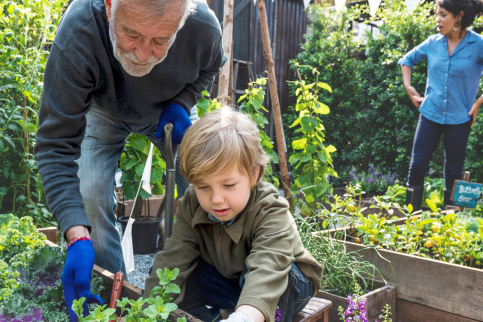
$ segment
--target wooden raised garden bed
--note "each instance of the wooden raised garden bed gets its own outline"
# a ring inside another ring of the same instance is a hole
[[[105,289],[101,294],[99,294],[101,298],[106,299],[110,299],[114,278],[114,274],[111,272],[102,268],[97,265],[94,265],[93,271],[102,278]],[[120,296],[120,298],[127,297],[127,298],[136,300],[143,296],[143,290],[139,288],[128,282],[124,282],[123,285]],[[170,318],[172,321],[176,321],[176,317],[184,317],[189,322],[203,322],[195,317],[180,309],[176,309],[178,310],[173,311],[174,316]],[[48,238],[45,242],[47,246],[60,247],[56,243],[51,241]],[[38,230],[43,233],[47,231],[39,228]],[[47,232],[51,233],[52,229],[48,229]],[[55,230],[57,229],[53,227]],[[55,234],[56,237],[56,231]]]
[[[392,318],[395,322],[396,312],[396,289],[394,285],[388,283],[387,285],[380,281],[375,281],[375,285],[377,288],[361,296],[360,299],[366,300],[366,304],[365,309],[367,313],[368,321],[373,321],[377,318],[379,321],[379,315],[381,315],[386,304],[389,304],[391,308]],[[320,298],[330,300],[332,303],[332,308],[329,312],[329,321],[338,321],[340,320],[338,312],[339,305],[346,310],[348,306],[347,298],[331,294],[320,290],[316,296]]]
[[[397,252],[383,249],[376,250],[363,245],[350,242],[345,242],[348,251],[359,251],[363,258],[373,264],[384,274],[389,282],[396,284],[396,302],[397,318],[392,321],[410,322],[416,321],[460,322],[483,321],[483,270]],[[384,260],[381,256],[388,260]]]
[[[112,289],[114,274],[94,264],[94,272],[103,279],[105,290],[103,291],[108,293],[106,294],[99,295],[103,298],[110,298],[110,293]],[[143,296],[144,290],[139,288],[128,282],[124,282],[121,292],[120,298],[127,297],[127,298],[136,300]],[[202,321],[182,310],[178,309],[173,312],[176,317],[184,317],[189,322],[202,322]],[[176,319],[171,319],[174,321]]]
[[[311,299],[307,306],[294,318],[294,322],[307,322],[316,321],[329,322],[329,309],[332,305],[331,301],[318,297],[316,297]],[[93,271],[102,278],[105,290],[100,294],[101,298],[108,299],[110,298],[111,293],[114,280],[114,274],[111,272],[97,265],[94,265]],[[136,300],[143,296],[144,290],[139,288],[128,282],[124,282],[121,291],[120,298],[127,298]],[[48,238],[45,242],[47,246],[58,247],[56,242],[57,238],[57,231],[56,227],[51,227],[47,228],[38,228],[38,231],[44,233]],[[175,317],[184,317],[189,322],[202,322],[202,321],[180,309],[173,311],[176,316],[171,318],[172,321],[176,321]]]

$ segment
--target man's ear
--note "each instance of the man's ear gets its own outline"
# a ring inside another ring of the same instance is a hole
[[[110,22],[111,16],[111,0],[104,0],[106,9],[106,13],[108,18],[108,22]]]

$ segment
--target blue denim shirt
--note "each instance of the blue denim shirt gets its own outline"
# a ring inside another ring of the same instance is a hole
[[[478,90],[479,84],[483,69],[483,36],[469,30],[452,54],[448,57],[447,37],[439,34],[431,36],[400,59],[397,64],[412,67],[426,57],[428,61],[428,74],[424,99],[419,109],[423,116],[434,122],[442,124],[461,124],[470,120],[468,113],[474,103]]]

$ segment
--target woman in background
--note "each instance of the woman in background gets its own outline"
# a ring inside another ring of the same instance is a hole
[[[416,211],[421,208],[424,180],[433,153],[442,135],[444,140],[444,173],[445,177],[444,206],[451,204],[450,198],[454,181],[460,179],[462,175],[468,138],[471,130],[471,125],[475,123],[480,106],[483,102],[483,95],[475,101],[483,68],[483,36],[468,29],[473,23],[476,16],[483,14],[483,0],[436,0],[435,7],[437,16],[436,23],[438,34],[433,35],[408,53],[397,63],[401,65],[404,87],[411,101],[421,111],[414,138],[411,160],[408,175],[408,183],[406,199],[406,204],[411,204]],[[425,93],[423,98],[411,84],[411,78],[413,66],[423,59],[428,59],[428,74]]]

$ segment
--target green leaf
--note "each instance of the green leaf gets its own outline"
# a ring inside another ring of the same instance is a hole
[[[303,139],[294,140],[292,143],[292,147],[297,150],[299,150],[304,149],[307,144],[307,139],[305,138],[301,138]]]
[[[202,98],[198,100],[196,104],[197,108],[201,110],[201,111],[205,111],[208,110],[210,104],[208,99],[204,97],[202,97]]]
[[[299,111],[307,109],[308,106],[309,108],[310,104],[311,103],[303,102],[305,103],[300,103],[296,104],[296,111]]]
[[[297,118],[290,127],[290,128],[294,127],[300,123],[301,119],[299,118]]]
[[[161,180],[163,176],[164,172],[163,168],[159,167],[158,167],[152,171],[150,181],[151,183],[155,183]]]
[[[326,147],[326,151],[330,153],[333,153],[337,151],[337,149],[332,145],[330,145]]]
[[[169,284],[168,284],[165,289],[165,293],[168,294],[172,293],[175,294],[179,294],[180,292],[180,287],[177,285],[173,283]]]
[[[8,136],[4,136],[3,139],[9,143],[15,151],[15,144],[12,139]]]
[[[330,108],[325,104],[318,102],[316,102],[316,104],[317,108],[314,111],[315,113],[325,115],[330,113]]]
[[[327,188],[331,185],[326,181],[324,181],[316,186],[315,190],[315,194],[317,198],[319,198],[323,195],[324,195],[327,190]]]
[[[145,136],[141,135],[134,134],[134,135],[129,136],[128,142],[134,149],[138,151],[142,151],[144,149],[146,145],[148,140]]]
[[[300,159],[301,162],[306,162],[312,159],[312,155],[308,153],[304,154],[303,154]]]
[[[447,222],[452,218],[456,216],[456,213],[450,213],[446,215],[441,219],[446,222]]]
[[[137,165],[140,162],[136,159],[130,159],[126,165],[125,169],[128,170]]]
[[[327,161],[327,157],[325,153],[319,153],[321,152],[317,153],[318,156],[320,161],[323,163],[326,163]]]
[[[21,119],[16,122],[21,126],[24,131],[31,133],[35,133],[37,130],[37,128],[35,124],[27,122],[23,119]]]
[[[289,158],[289,162],[291,166],[292,164],[292,166],[299,161],[299,158],[297,154],[292,154]]]
[[[333,177],[338,178],[338,174],[337,173],[334,169],[329,167],[327,170],[327,173]]]
[[[164,189],[160,181],[156,182],[155,182],[153,187],[152,190],[152,194],[155,195],[163,195],[164,193]]]
[[[257,125],[268,124],[268,120],[262,115],[260,114],[251,115],[253,120]]]
[[[301,122],[303,130],[306,132],[310,132],[314,130],[317,127],[318,123],[316,119],[312,117],[306,116],[305,116],[301,118]]]
[[[135,187],[131,184],[127,183],[124,183],[122,187],[122,189],[126,199],[128,200],[133,199],[136,195],[136,191]]]
[[[330,92],[331,93],[332,93],[332,89],[331,88],[328,84],[320,82],[318,82],[317,85],[318,87],[326,90]]]
[[[437,212],[437,207],[435,203],[433,203],[435,202],[429,199],[426,199],[426,202],[431,210],[435,213]]]

